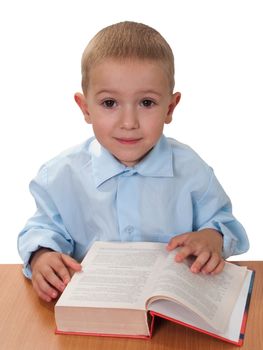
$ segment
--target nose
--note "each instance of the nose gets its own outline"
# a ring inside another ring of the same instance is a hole
[[[139,122],[138,115],[136,109],[131,106],[127,106],[126,108],[122,110],[120,123],[120,127],[127,130],[136,129],[139,127]]]

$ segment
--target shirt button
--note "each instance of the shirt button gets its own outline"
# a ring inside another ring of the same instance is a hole
[[[134,232],[134,227],[130,225],[128,225],[125,229],[126,233],[131,234],[132,234],[133,230]]]

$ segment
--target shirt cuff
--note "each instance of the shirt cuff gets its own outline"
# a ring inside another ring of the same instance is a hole
[[[31,267],[29,263],[31,257],[33,253],[42,248],[52,249],[51,250],[69,255],[73,253],[74,246],[68,241],[59,236],[55,237],[51,239],[42,235],[35,232],[35,234],[31,235],[29,239],[23,242],[21,241],[19,252],[24,264],[23,268],[23,272],[26,277],[30,279],[32,278],[32,274]]]
[[[210,222],[210,223],[206,225],[199,228],[198,231],[208,228],[217,230],[218,232],[222,234],[223,238],[223,242],[222,255],[224,259],[226,259],[231,256],[237,254],[238,254],[237,249],[237,239],[232,233],[223,223],[217,222]]]

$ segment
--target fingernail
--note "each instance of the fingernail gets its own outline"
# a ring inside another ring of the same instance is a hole
[[[66,286],[69,282],[71,280],[69,278],[65,278],[63,281]],[[63,285],[63,287],[64,287],[64,286]]]

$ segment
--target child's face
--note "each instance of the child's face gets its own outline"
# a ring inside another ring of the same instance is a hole
[[[97,65],[91,70],[88,89],[85,96],[79,93],[75,95],[75,99],[84,114],[86,122],[92,124],[95,135],[98,141],[122,163],[127,166],[131,167],[138,163],[155,145],[162,134],[165,123],[170,123],[172,119],[172,113],[180,98],[180,93],[170,94],[169,89],[168,77],[162,65],[158,62],[141,60],[121,62],[109,59]]]

